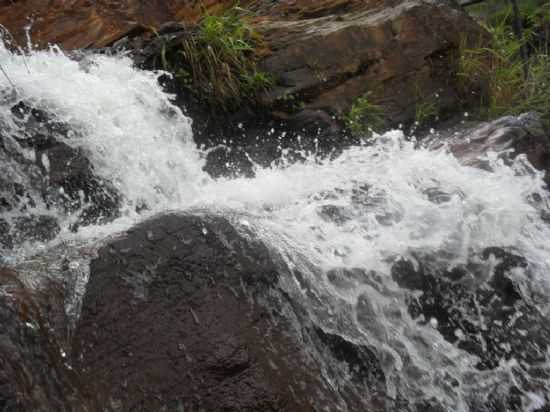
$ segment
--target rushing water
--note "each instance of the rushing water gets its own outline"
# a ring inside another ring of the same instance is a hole
[[[68,242],[89,242],[109,236],[162,211],[206,210],[229,217],[244,233],[254,233],[283,258],[296,276],[281,280],[291,295],[302,300],[315,320],[327,330],[375,347],[386,377],[389,398],[434,398],[449,411],[480,410],[488,393],[497,386],[504,395],[512,384],[521,388],[522,411],[535,411],[550,395],[550,383],[530,377],[524,366],[513,357],[490,370],[478,370],[476,357],[441,337],[433,318],[421,324],[411,318],[406,301],[412,292],[400,288],[391,277],[391,267],[397,260],[407,259],[417,263],[418,256],[429,256],[445,269],[467,265],[484,247],[502,247],[528,259],[528,269],[514,271],[515,280],[546,320],[550,314],[550,227],[540,217],[550,204],[541,173],[534,172],[522,157],[508,165],[493,154],[487,154],[488,171],[463,165],[445,150],[429,151],[407,140],[401,131],[392,131],[376,138],[374,144],[349,148],[333,160],[321,160],[312,155],[306,162],[256,170],[256,178],[212,179],[202,170],[205,156],[194,144],[189,119],[184,116],[158,84],[158,73],[136,70],[128,58],[91,55],[74,61],[55,48],[22,55],[9,53],[0,43],[0,63],[10,79],[0,75],[0,123],[5,135],[24,137],[10,110],[19,100],[51,114],[56,121],[71,125],[70,136],[57,136],[70,146],[82,149],[92,163],[95,174],[112,183],[123,197],[121,216],[110,224],[83,227],[75,234],[68,229],[75,218],[39,203],[32,205],[35,211],[56,217],[61,224],[61,233],[47,245],[21,244],[3,254],[4,261],[13,264],[24,262],[40,250]],[[13,168],[13,177],[25,185],[26,177]],[[50,159],[40,159],[46,168]],[[22,155],[33,156],[22,149]]]

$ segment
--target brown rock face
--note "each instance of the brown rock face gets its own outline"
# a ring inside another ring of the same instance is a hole
[[[176,20],[195,21],[204,10],[213,12],[227,6],[231,2],[227,0],[209,0],[205,1],[187,0],[154,0],[150,1],[134,0],[25,0],[15,1],[5,0],[0,3],[0,23],[10,30],[19,41],[24,40],[24,27],[29,24],[29,19],[33,19],[32,30],[32,41],[44,46],[50,43],[57,43],[68,49],[84,48],[89,47],[95,48],[107,46],[135,29],[160,26],[163,22]]]
[[[347,112],[357,97],[371,93],[371,100],[383,106],[385,116],[391,125],[414,119],[416,106],[425,102],[431,101],[441,115],[459,106],[459,97],[454,87],[454,62],[462,34],[477,37],[483,34],[478,25],[463,12],[442,2],[409,0],[405,1],[368,1],[362,8],[343,9],[340,13],[306,20],[276,21],[267,22],[262,27],[273,53],[262,62],[262,67],[280,80],[266,98],[271,105],[288,99],[305,102],[302,112],[325,111],[332,115],[339,115]]]
[[[413,120],[422,104],[429,104],[441,117],[456,110],[461,103],[454,82],[455,60],[462,34],[477,39],[484,34],[480,27],[451,1],[431,0],[287,0],[276,2],[265,0],[256,1],[248,0],[239,4],[255,13],[253,24],[266,36],[267,50],[259,66],[275,78],[275,86],[261,100],[272,119],[288,122],[299,129],[339,131],[343,114],[348,112],[357,98],[369,93],[372,101],[382,106],[387,123],[392,125]],[[104,47],[129,34],[136,36],[147,31],[147,37],[153,37],[151,29],[170,21],[178,21],[193,25],[203,12],[214,13],[232,5],[229,0],[213,0],[202,2],[191,0],[149,1],[127,0],[73,1],[53,0],[47,1],[25,0],[0,3],[0,21],[20,40],[29,15],[35,16],[32,31],[33,40],[39,44],[60,43],[64,48]]]

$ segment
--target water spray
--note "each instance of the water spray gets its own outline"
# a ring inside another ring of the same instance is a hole
[[[14,89],[15,87],[15,85],[8,75],[4,68],[3,68],[1,64],[0,65],[0,70],[6,78],[10,84],[11,84]]]
[[[26,69],[29,75],[31,73],[26,57],[24,50],[19,45],[11,33],[6,27],[1,24],[0,25],[0,34],[2,38],[7,37],[9,41],[8,45],[9,44],[13,44],[13,45],[19,52],[23,59],[24,64]],[[2,70],[4,73],[5,75],[5,70]],[[13,85],[11,81],[9,82]]]

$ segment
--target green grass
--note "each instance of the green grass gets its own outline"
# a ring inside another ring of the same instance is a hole
[[[436,119],[439,114],[439,110],[437,102],[433,99],[424,99],[416,103],[415,108],[415,122],[419,125],[423,124],[428,121]]]
[[[549,38],[544,37],[550,23],[550,5],[546,4],[541,6],[533,0],[520,3],[525,27],[524,37],[521,42],[514,34],[512,26],[512,12],[510,7],[503,7],[494,14],[486,17],[482,23],[490,34],[490,44],[473,47],[461,46],[458,72],[459,82],[464,94],[474,91],[478,93],[480,110],[479,115],[483,118],[491,119],[508,114],[517,114],[527,111],[537,111],[542,114],[543,121],[550,126],[550,56],[548,52]],[[528,50],[529,56],[526,62],[522,59],[520,50],[522,45]]]
[[[383,111],[382,107],[374,103],[369,100],[369,92],[363,96],[356,99],[351,108],[350,111],[343,116],[345,124],[352,134],[357,137],[364,136],[371,136],[373,131],[378,131],[384,126]]]
[[[416,126],[424,125],[428,122],[437,119],[439,115],[440,110],[438,97],[437,93],[426,96],[419,85],[415,83],[415,122]]]
[[[261,92],[267,90],[272,84],[271,76],[257,69],[256,52],[263,44],[262,37],[247,23],[247,10],[235,7],[220,15],[208,15],[201,20],[195,29],[190,31],[184,38],[164,46],[161,58],[164,69],[173,73],[180,82],[194,94],[196,98],[214,108],[226,111],[236,110],[243,106],[253,104]]]
[[[509,0],[488,0],[481,3],[467,7],[467,11],[475,17],[481,18],[491,24],[501,21],[504,16],[508,15],[508,19],[512,15],[510,14],[511,6]],[[541,7],[545,7],[547,0],[518,0],[518,6],[522,15],[527,16],[531,16],[538,12]]]

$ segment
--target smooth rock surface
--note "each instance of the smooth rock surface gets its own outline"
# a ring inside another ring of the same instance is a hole
[[[80,394],[79,388],[80,382],[78,377],[67,362],[66,342],[59,340],[59,335],[53,331],[56,326],[55,319],[63,314],[63,290],[57,283],[51,283],[39,292],[28,289],[13,271],[0,267],[0,352],[0,410],[4,412],[47,412],[90,411],[86,400]]]
[[[73,349],[74,365],[88,384],[87,392],[95,397],[95,409],[102,410],[109,405],[117,411],[187,410],[216,411],[292,411],[337,410],[371,411],[383,410],[384,378],[373,352],[368,348],[355,345],[316,327],[306,313],[277,287],[280,268],[262,244],[243,238],[224,218],[181,215],[167,215],[147,221],[101,249],[91,266],[91,273]]]

